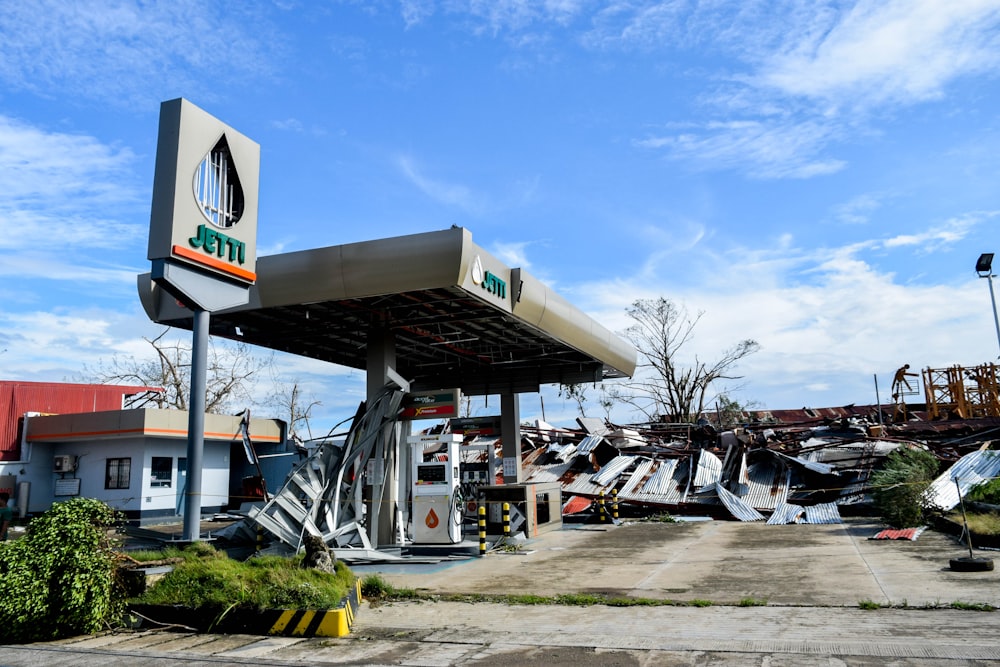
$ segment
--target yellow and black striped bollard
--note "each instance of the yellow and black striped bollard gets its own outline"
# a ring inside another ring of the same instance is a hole
[[[510,537],[510,506],[509,502],[504,502],[502,506],[503,512],[502,516],[503,526],[503,534],[505,539]]]
[[[479,541],[479,554],[482,558],[486,553],[486,509],[484,504],[480,504],[478,508],[478,519]]]
[[[617,524],[619,517],[619,513],[618,498],[617,489],[612,489],[612,516],[613,522]]]
[[[604,490],[600,491],[598,502],[599,520],[603,524],[606,520],[605,495]]]

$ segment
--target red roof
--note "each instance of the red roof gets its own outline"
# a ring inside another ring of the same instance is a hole
[[[78,384],[12,381],[0,381],[0,461],[16,461],[19,456],[20,421],[25,413],[59,414],[122,410],[124,397],[150,391],[163,391],[154,387],[95,384]]]

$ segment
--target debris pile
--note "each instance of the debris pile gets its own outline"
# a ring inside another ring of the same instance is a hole
[[[993,436],[1000,431],[1000,420],[992,418],[938,422],[920,421],[921,412],[909,411],[910,422],[879,425],[875,406],[749,413],[741,427],[719,431],[705,418],[698,424],[647,424],[618,426],[587,418],[577,419],[580,429],[561,429],[541,421],[522,427],[522,464],[525,483],[560,482],[568,507],[579,508],[615,492],[618,501],[635,512],[696,514],[773,524],[796,523],[840,523],[842,511],[854,511],[871,500],[870,478],[892,451],[900,447],[924,447],[940,460],[945,471],[927,493],[928,504],[946,511],[959,504],[954,475],[960,477],[963,494],[980,482],[1000,474],[1000,452],[989,451]]]

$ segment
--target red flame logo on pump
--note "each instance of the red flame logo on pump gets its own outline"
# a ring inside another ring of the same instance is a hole
[[[439,519],[437,515],[432,508],[430,509],[426,517],[425,522],[428,528],[435,529],[439,524]]]

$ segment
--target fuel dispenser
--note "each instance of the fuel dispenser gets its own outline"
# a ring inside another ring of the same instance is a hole
[[[430,436],[412,436],[408,439],[411,449],[411,483],[413,542],[417,544],[459,544],[462,540],[463,502],[459,486],[459,448],[462,438],[456,434],[441,434]]]

